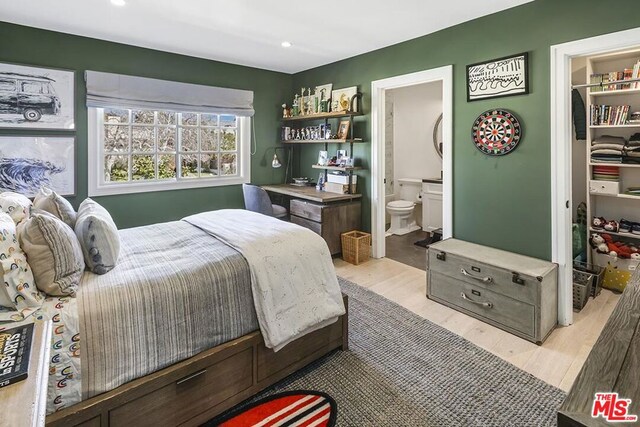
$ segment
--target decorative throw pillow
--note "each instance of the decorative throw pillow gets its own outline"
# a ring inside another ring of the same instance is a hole
[[[43,210],[52,214],[68,225],[73,229],[76,221],[76,213],[70,202],[50,189],[43,186],[36,195],[33,202],[33,208]]]
[[[27,317],[41,306],[45,297],[36,288],[32,271],[22,250],[19,245],[16,233],[16,226],[13,220],[8,214],[0,213],[0,274],[3,280],[0,284],[0,321],[20,321]]]
[[[55,216],[44,211],[34,210],[30,219],[18,225],[18,232],[19,240],[33,271],[36,285],[41,291],[53,296],[74,295],[85,267],[80,245],[72,229]]]
[[[2,192],[0,195],[0,211],[8,214],[13,220],[15,224],[17,224],[24,219],[29,217],[32,205],[32,202],[25,196],[21,194],[13,192]]]
[[[117,228],[108,211],[96,202],[88,198],[81,203],[78,210],[75,231],[81,246],[86,265],[93,272],[97,274],[104,274],[114,268],[119,255],[120,245],[120,237]]]

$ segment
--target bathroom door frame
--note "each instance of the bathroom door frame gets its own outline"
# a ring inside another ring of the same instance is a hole
[[[565,326],[573,323],[572,262],[571,226],[572,222],[572,156],[571,152],[572,130],[571,107],[571,58],[582,56],[590,56],[640,47],[640,27],[622,31],[554,45],[550,47],[550,78],[550,150],[551,166],[552,262],[558,263],[558,324]]]
[[[442,122],[443,156],[443,238],[452,237],[453,186],[452,179],[452,120],[453,98],[453,65],[449,65],[441,67],[377,80],[371,83],[372,104],[371,109],[371,127],[372,189],[371,208],[372,240],[372,257],[377,258],[385,257],[385,188],[384,184],[385,168],[385,102],[387,90],[433,82],[442,82],[442,95],[443,118]]]

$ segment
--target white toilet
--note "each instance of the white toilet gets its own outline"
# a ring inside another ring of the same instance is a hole
[[[403,235],[421,229],[421,228],[416,222],[414,214],[416,203],[421,203],[421,198],[422,180],[416,179],[403,178],[397,180],[400,187],[399,195],[400,199],[389,202],[386,206],[386,210],[390,217],[391,223],[390,228],[386,231],[386,235]]]

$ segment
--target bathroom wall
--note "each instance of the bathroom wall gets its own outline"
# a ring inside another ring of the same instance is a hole
[[[426,83],[392,90],[393,104],[393,128],[394,193],[399,194],[398,178],[420,178],[439,177],[442,167],[442,160],[438,155],[433,145],[433,128],[438,117],[442,112],[442,86],[441,82]]]

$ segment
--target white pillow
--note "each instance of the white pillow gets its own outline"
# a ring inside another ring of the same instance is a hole
[[[2,276],[4,285],[0,285],[0,321],[18,321],[22,320],[31,314],[41,306],[44,300],[44,295],[36,288],[32,271],[25,255],[19,245],[16,233],[16,226],[13,220],[8,214],[0,213],[0,272]]]
[[[29,217],[32,205],[32,203],[29,198],[21,194],[13,192],[2,192],[0,195],[0,211],[1,211],[9,215],[13,220],[15,224],[17,224],[24,219]]]
[[[43,210],[52,214],[63,221],[64,223],[68,225],[73,229],[76,221],[76,213],[70,202],[55,192],[48,188],[42,187],[36,195],[33,202],[33,208]]]
[[[100,274],[104,274],[115,267],[119,255],[120,247],[120,237],[116,226],[107,210],[89,197],[80,204],[77,214],[75,232],[80,243],[84,257],[86,265],[93,273]]]

